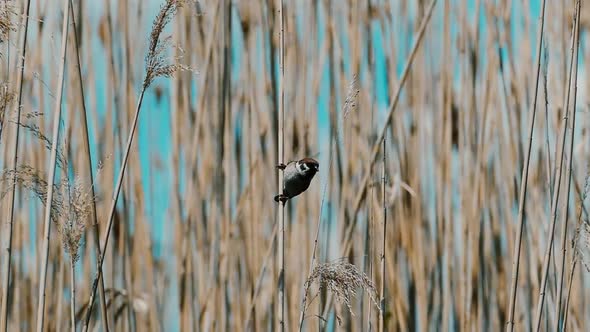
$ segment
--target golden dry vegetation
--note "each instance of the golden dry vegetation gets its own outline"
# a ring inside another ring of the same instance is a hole
[[[65,329],[115,331],[254,331],[285,330],[406,331],[590,330],[589,282],[590,228],[584,202],[588,188],[588,54],[589,5],[579,1],[390,0],[386,1],[181,0],[141,1],[0,1],[0,196],[0,288],[0,330],[5,331],[61,331]],[[322,165],[309,190],[283,207],[273,201],[281,174],[275,164],[305,156],[316,157]]]

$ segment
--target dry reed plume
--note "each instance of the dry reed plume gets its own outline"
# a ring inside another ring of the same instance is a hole
[[[351,314],[353,314],[352,303],[353,299],[357,296],[358,289],[361,289],[367,293],[375,306],[379,307],[377,300],[377,292],[371,280],[361,271],[354,265],[347,262],[343,259],[332,262],[319,264],[315,267],[306,283],[310,284],[317,283],[320,291],[325,289],[335,295],[336,301],[346,306]]]

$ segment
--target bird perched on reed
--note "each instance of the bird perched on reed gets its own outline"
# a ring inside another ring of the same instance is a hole
[[[283,190],[283,194],[276,195],[273,199],[277,202],[281,201],[283,204],[288,200],[298,195],[307,190],[314,176],[319,170],[319,163],[315,159],[309,158],[304,158],[298,161],[291,161],[287,165],[281,164],[276,167],[284,171]]]

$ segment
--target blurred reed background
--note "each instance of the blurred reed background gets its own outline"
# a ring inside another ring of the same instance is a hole
[[[438,0],[428,20],[429,0],[348,1],[344,0],[286,0],[284,4],[285,44],[285,159],[291,160],[309,156],[320,160],[320,170],[308,191],[286,205],[286,326],[290,332],[299,328],[299,320],[318,224],[321,220],[315,264],[310,285],[303,330],[376,331],[499,331],[508,323],[512,265],[523,168],[525,164],[535,88],[538,31],[541,1]],[[265,331],[277,329],[276,219],[279,207],[272,199],[277,192],[279,61],[279,0],[185,1],[162,34],[171,38],[159,60],[183,65],[176,73],[163,73],[147,89],[114,216],[114,223],[103,266],[108,327],[113,331]],[[36,328],[43,249],[43,222],[51,143],[55,102],[62,106],[61,127],[56,178],[55,209],[49,241],[44,331],[62,331],[71,325],[71,304],[78,329],[82,331],[97,266],[96,242],[93,237],[89,172],[82,122],[86,111],[99,233],[102,240],[109,222],[109,208],[146,71],[153,22],[165,0],[135,1],[73,1],[75,31],[70,20],[63,100],[59,103],[58,90],[64,7],[59,0],[31,0],[24,68],[21,62],[25,0],[0,2],[2,104],[0,133],[2,276],[7,262],[12,181],[17,177],[8,297],[3,299],[7,331],[28,331]],[[590,331],[589,229],[584,204],[590,147],[588,141],[587,31],[590,24],[590,6],[582,4],[577,86],[574,139],[561,146],[567,91],[575,2],[547,1],[536,115],[524,215],[524,228],[514,325],[517,331],[536,329],[545,253],[551,238],[553,180],[561,178],[561,195],[539,329],[552,330],[566,319],[569,331]],[[11,174],[17,118],[18,72],[24,72],[18,157],[19,172]],[[106,330],[98,294],[90,317],[90,329]],[[389,123],[386,119],[407,63],[407,77]],[[385,210],[387,218],[384,269],[380,268]],[[331,300],[337,290],[350,292],[349,304]],[[79,89],[76,48],[80,53],[84,100]],[[564,240],[566,244],[564,283],[559,283]],[[383,327],[379,327],[379,299],[384,297]],[[568,160],[572,156],[572,186],[567,185]],[[318,275],[335,283],[319,289]],[[80,235],[82,240],[77,261],[72,258]],[[567,212],[570,220],[565,238],[562,228]],[[422,40],[417,37],[421,24],[426,24]],[[73,274],[75,281],[75,302],[71,302]],[[384,129],[386,145],[378,139]],[[566,153],[560,168],[561,150]]]

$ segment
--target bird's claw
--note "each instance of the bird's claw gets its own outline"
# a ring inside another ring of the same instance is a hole
[[[278,202],[280,201],[281,203],[285,204],[288,199],[289,199],[287,195],[281,194],[277,195],[274,198],[275,201]]]

